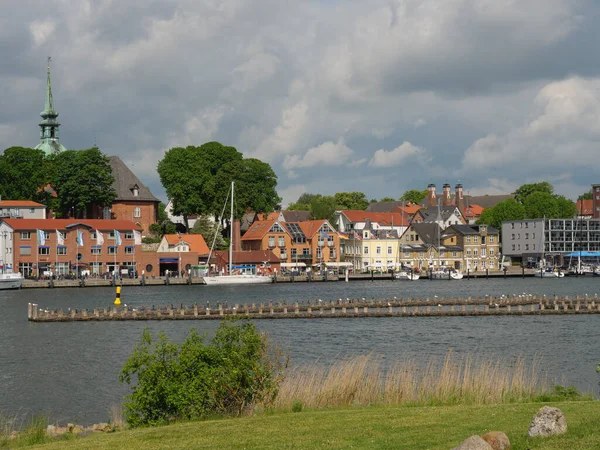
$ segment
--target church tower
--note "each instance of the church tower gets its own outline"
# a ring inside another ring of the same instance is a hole
[[[51,59],[49,56],[48,59],[46,93],[45,104],[45,109],[40,113],[42,120],[39,125],[40,127],[40,136],[41,142],[34,148],[44,151],[46,155],[56,154],[66,150],[66,148],[60,144],[58,131],[60,125],[57,120],[58,114],[54,109],[51,86],[50,69],[50,63]]]

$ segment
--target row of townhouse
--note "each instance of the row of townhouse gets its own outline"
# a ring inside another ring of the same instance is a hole
[[[141,242],[142,227],[128,220],[78,219],[0,219],[0,271],[19,271],[26,277],[49,274],[60,275],[89,273],[99,275],[113,272],[139,274],[145,273],[149,276],[163,275],[166,270],[178,273],[199,264],[199,252],[183,251],[176,256],[169,249],[145,251]],[[180,250],[189,250],[186,246]]]
[[[400,233],[396,230],[382,230],[364,221],[370,228],[362,227],[359,232],[352,232],[342,242],[342,261],[350,263],[355,271],[374,270],[384,270],[405,266],[421,269],[444,267],[453,267],[460,270],[499,270],[500,243],[498,230],[490,226],[465,224],[452,212],[445,217],[457,222],[444,228],[439,224],[445,221],[443,217],[437,221],[412,223]],[[343,217],[349,217],[346,212]]]
[[[252,224],[241,239],[241,251],[271,251],[280,262],[280,268],[303,268],[320,265],[326,265],[330,267],[337,267],[340,260],[340,235],[327,220],[311,220],[300,222],[288,222],[278,219],[258,220]]]

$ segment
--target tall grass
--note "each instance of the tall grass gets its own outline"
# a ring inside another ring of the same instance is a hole
[[[521,355],[513,361],[505,360],[483,359],[469,355],[460,357],[450,350],[442,361],[432,358],[423,365],[409,359],[384,367],[381,357],[370,355],[353,357],[341,360],[328,367],[320,365],[301,366],[288,371],[273,405],[276,409],[290,409],[294,402],[301,401],[304,408],[318,408],[381,405],[437,405],[506,403],[530,400],[546,389],[546,382],[539,372],[539,358],[535,358],[529,365]]]

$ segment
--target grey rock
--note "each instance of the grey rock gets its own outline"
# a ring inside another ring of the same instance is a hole
[[[502,432],[498,431],[491,431],[485,434],[481,437],[491,446],[493,450],[511,450],[512,447],[508,438],[506,434]]]
[[[458,446],[452,450],[493,450],[493,448],[484,440],[479,436],[475,435],[470,437],[464,441]]]
[[[566,419],[563,413],[560,409],[554,407],[544,406],[537,413],[534,417],[529,428],[528,435],[530,438],[540,436],[544,437],[563,434],[567,432],[567,426]]]

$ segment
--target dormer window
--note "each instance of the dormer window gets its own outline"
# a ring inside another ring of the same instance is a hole
[[[139,186],[136,184],[132,187],[131,191],[133,196],[135,197],[139,196]]]

